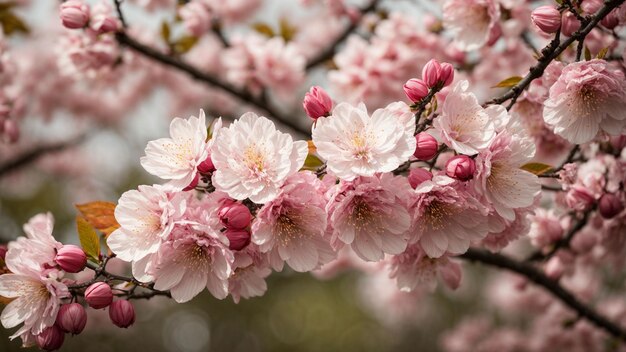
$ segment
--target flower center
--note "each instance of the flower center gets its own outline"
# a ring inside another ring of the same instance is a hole
[[[276,232],[278,236],[278,241],[284,246],[288,245],[293,239],[298,239],[302,238],[307,235],[300,225],[301,216],[299,215],[287,212],[280,215],[277,220],[276,225]]]
[[[373,136],[368,135],[364,135],[358,132],[353,134],[351,139],[351,143],[353,150],[353,155],[356,159],[368,161],[370,157],[370,145],[372,142]]]
[[[455,212],[453,208],[450,204],[442,202],[435,200],[428,205],[425,210],[422,218],[423,224],[431,229],[435,230],[439,230],[445,227],[449,221],[449,217],[453,215]]]
[[[264,156],[259,149],[256,144],[249,144],[244,151],[244,162],[248,169],[252,171],[255,174],[259,174],[264,172],[265,168],[265,160]]]

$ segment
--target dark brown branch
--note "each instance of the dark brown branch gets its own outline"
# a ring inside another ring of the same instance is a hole
[[[351,22],[339,36],[325,49],[320,52],[314,57],[306,64],[306,69],[308,70],[314,67],[331,59],[334,55],[336,51],[338,46],[344,41],[357,29],[359,24],[359,20]],[[360,10],[362,17],[362,15],[375,10],[380,0],[372,0],[368,5]]]
[[[39,146],[11,160],[0,166],[0,177],[13,171],[15,171],[37,160],[44,155],[63,151],[79,144],[85,139],[85,134],[78,137],[67,141],[54,143],[52,144]]]
[[[115,7],[117,12],[117,15],[121,23],[123,28],[127,28],[127,24],[125,18],[121,9],[121,5],[123,0],[114,0]]]
[[[204,72],[180,59],[165,54],[149,46],[145,45],[130,37],[124,32],[118,32],[115,37],[119,43],[143,55],[163,64],[177,69],[186,73],[196,80],[200,81],[229,93],[243,102],[250,104],[268,113],[272,117],[282,124],[305,136],[310,135],[310,131],[302,127],[290,118],[284,115],[269,104],[261,97],[256,96],[246,90],[240,89],[209,74]]]
[[[485,104],[500,104],[506,101],[511,100],[507,108],[508,110],[513,106],[517,99],[533,80],[542,76],[548,65],[563,52],[574,42],[583,40],[600,21],[605,17],[614,9],[624,3],[625,0],[607,0],[604,5],[594,16],[590,17],[588,22],[585,24],[569,38],[560,43],[560,33],[557,33],[552,42],[541,51],[542,55],[538,60],[537,64],[530,69],[530,71],[522,80],[501,96],[493,99]]]
[[[525,277],[531,281],[549,291],[557,298],[566,305],[575,311],[580,316],[585,318],[598,327],[604,330],[616,338],[626,342],[626,332],[618,325],[612,322],[605,317],[577,299],[574,295],[564,288],[557,282],[549,278],[533,266],[526,263],[519,262],[503,255],[491,253],[484,250],[471,248],[465,253],[459,257],[470,261],[483,263],[492,266],[512,271]]]

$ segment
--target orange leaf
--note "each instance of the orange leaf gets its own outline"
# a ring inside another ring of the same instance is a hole
[[[312,140],[309,140],[307,141],[308,145],[309,154],[313,154],[316,153],[316,147],[313,142]]]
[[[13,299],[12,298],[8,298],[1,296],[0,297],[0,304],[4,305],[8,305]]]
[[[92,202],[83,204],[77,204],[76,207],[91,226],[108,236],[111,233],[115,230],[120,227],[114,216],[114,211],[116,206],[114,203],[101,201]]]

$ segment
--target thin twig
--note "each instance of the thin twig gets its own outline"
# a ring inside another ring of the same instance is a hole
[[[585,318],[598,327],[604,330],[613,336],[625,342],[626,342],[626,332],[619,326],[577,299],[573,294],[564,288],[556,281],[549,278],[540,271],[530,264],[519,262],[504,255],[488,252],[484,250],[470,248],[467,252],[458,257],[467,260],[482,263],[514,272],[520,274],[536,284],[541,286],[552,293],[555,297],[575,311],[580,316]]]

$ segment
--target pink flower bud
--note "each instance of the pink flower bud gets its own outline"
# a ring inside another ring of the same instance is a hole
[[[14,119],[7,119],[4,121],[3,128],[3,132],[5,136],[5,139],[10,143],[14,143],[18,140],[20,135],[20,131],[18,126]]]
[[[89,306],[95,309],[101,309],[105,308],[110,305],[113,299],[113,295],[111,287],[107,283],[103,282],[97,282],[89,286],[85,291],[85,299]]]
[[[624,210],[624,205],[618,196],[614,194],[606,193],[600,198],[598,206],[600,214],[606,219],[610,219],[614,217],[620,213]]]
[[[431,180],[433,176],[432,173],[422,168],[413,168],[415,169],[411,169],[408,176],[408,180],[412,188],[414,189],[419,185],[424,182],[428,180]]]
[[[428,95],[429,89],[425,82],[419,79],[410,79],[405,83],[404,87],[404,91],[409,100],[415,103],[418,102]]]
[[[608,29],[614,29],[618,24],[619,26],[619,18],[616,12],[612,11],[600,21],[601,25]]]
[[[187,191],[195,189],[199,182],[199,173],[196,173],[193,180],[191,181],[189,185],[184,188],[183,191]]]
[[[558,280],[563,274],[565,270],[562,260],[557,256],[551,258],[550,259],[547,263],[545,268],[545,272],[548,277],[554,280]]]
[[[424,131],[415,135],[416,143],[416,148],[414,154],[415,157],[420,160],[429,160],[433,158],[436,154],[438,149],[438,142],[434,137]]]
[[[39,347],[43,350],[47,351],[51,351],[58,350],[63,345],[64,339],[64,334],[60,327],[53,325],[43,330],[40,334],[36,336],[36,340]]]
[[[228,228],[224,233],[229,240],[229,249],[238,251],[244,248],[249,244],[251,240],[251,236],[250,232],[246,229],[238,229]]]
[[[579,29],[581,25],[579,20],[571,13],[566,11],[563,15],[561,31],[564,35],[568,36],[572,36],[574,32],[575,32]]]
[[[204,161],[197,166],[197,170],[201,173],[204,174],[208,174],[216,170],[216,169],[213,163],[210,155]]]
[[[133,305],[127,300],[117,300],[110,305],[109,310],[109,316],[112,322],[117,326],[121,328],[127,328],[132,325],[135,321],[135,311]]]
[[[450,177],[463,181],[467,181],[473,178],[476,168],[474,160],[468,156],[464,155],[456,155],[449,159],[446,164],[445,168],[446,174]]]
[[[80,0],[70,0],[61,4],[60,9],[60,16],[63,26],[70,29],[75,29],[84,28],[88,24],[90,15],[89,6]]]
[[[218,217],[219,215],[220,220],[224,226],[230,229],[243,229],[249,226],[251,221],[251,214],[249,209],[244,205],[240,203],[234,203],[225,205],[219,212]]]
[[[77,273],[83,270],[85,267],[87,260],[86,254],[84,252],[80,247],[73,245],[65,245],[60,249],[59,249],[55,258],[55,261],[59,266],[63,270],[69,273]]]
[[[90,28],[94,30],[96,33],[100,34],[114,32],[118,30],[120,26],[118,19],[108,14],[102,13],[93,16],[90,24]]]
[[[588,14],[594,15],[598,10],[599,11],[600,9],[603,5],[603,0],[584,0],[580,5],[583,10]]]
[[[61,306],[57,316],[56,323],[64,332],[74,334],[74,335],[79,334],[82,332],[86,325],[87,319],[87,315],[85,310],[81,304],[75,303],[67,304]]]
[[[593,195],[584,187],[579,185],[573,185],[566,195],[565,199],[567,206],[575,210],[582,211],[589,208],[593,204],[595,200]]]
[[[533,11],[531,15],[531,20],[542,32],[547,33],[555,33],[559,28],[561,24],[561,14],[555,7],[551,6],[540,6]]]
[[[443,82],[443,87],[449,86],[452,82],[454,78],[454,68],[452,64],[448,63],[441,63],[440,78],[439,78],[441,82]]]
[[[8,249],[6,245],[0,245],[0,259],[5,260]]]
[[[311,119],[316,120],[321,117],[325,116],[329,116],[333,106],[332,100],[328,94],[319,86],[313,86],[307,94],[306,92],[303,102],[303,106],[306,113]]]
[[[432,59],[426,63],[422,70],[422,79],[426,84],[429,88],[433,88],[438,84],[440,80],[440,76],[441,66],[438,61]]]

